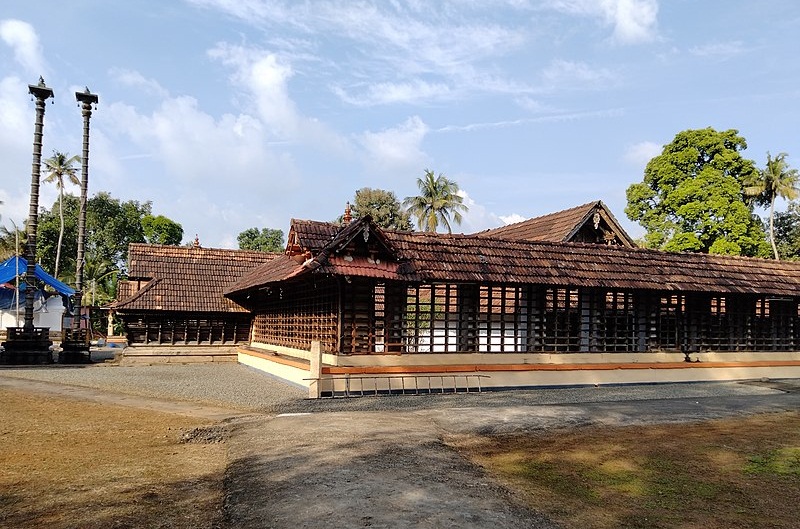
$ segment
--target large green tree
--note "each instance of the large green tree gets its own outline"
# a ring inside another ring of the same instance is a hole
[[[395,194],[390,191],[365,187],[357,190],[351,208],[352,218],[357,219],[369,215],[376,224],[383,228],[397,230],[412,230],[412,225],[410,216],[402,207]]]
[[[459,189],[457,183],[446,178],[443,174],[435,175],[434,171],[426,169],[424,175],[416,180],[420,195],[405,198],[403,204],[409,213],[417,219],[417,225],[420,230],[430,232],[436,232],[440,224],[446,228],[448,233],[452,233],[451,220],[457,224],[461,224],[462,218],[461,213],[468,211],[468,207],[463,203],[463,198],[458,193]]]
[[[775,240],[780,257],[785,259],[796,260],[800,259],[800,202],[790,202],[785,212],[778,212],[775,214],[774,227]]]
[[[765,168],[759,171],[755,177],[748,184],[745,188],[745,193],[749,196],[755,197],[758,204],[769,207],[769,234],[775,260],[780,258],[776,241],[774,224],[775,220],[775,202],[777,198],[793,200],[800,196],[800,190],[798,190],[798,181],[800,177],[797,170],[790,167],[786,161],[787,153],[781,153],[773,159],[767,152],[767,160]]]
[[[159,218],[163,216],[153,216],[151,202],[122,201],[103,191],[88,199],[87,212],[85,254],[86,263],[84,272],[86,281],[93,279],[88,274],[96,275],[95,279],[110,282],[106,290],[113,291],[117,274],[126,274],[128,245],[133,242],[148,242],[144,225],[148,224],[147,217]],[[77,218],[79,207],[79,198],[66,193],[63,198],[64,225],[63,256],[61,276],[69,281],[74,280],[77,251]],[[43,208],[39,217],[37,237],[37,261],[47,270],[53,270],[59,227],[56,202],[51,209]],[[172,229],[161,232],[155,229],[149,236],[161,243],[179,244],[181,238]],[[156,226],[181,227],[178,223],[164,217],[163,221],[155,223]],[[116,274],[107,274],[109,266]]]
[[[125,274],[127,265],[128,245],[133,242],[146,242],[142,221],[144,217],[152,214],[152,205],[149,201],[142,203],[134,200],[122,201],[105,192],[101,192],[89,199],[87,206],[87,251],[91,251],[93,258],[113,263]]]
[[[151,244],[170,245],[180,245],[184,234],[182,225],[162,215],[152,216],[154,215],[145,215],[141,221],[144,236],[147,242]]]
[[[672,251],[684,251],[752,256],[767,256],[770,250],[760,220],[753,212],[752,203],[744,194],[744,185],[756,178],[757,170],[754,162],[743,157],[741,153],[746,147],[746,141],[736,130],[718,131],[711,128],[679,132],[669,144],[665,145],[661,154],[650,160],[645,169],[643,182],[632,184],[627,190],[627,205],[625,212],[631,220],[636,221],[646,229],[645,240],[648,247]]]
[[[59,268],[64,231],[64,214],[62,204],[63,202],[65,182],[75,185],[81,184],[77,176],[78,170],[76,164],[80,163],[81,157],[77,155],[71,157],[66,153],[54,151],[52,156],[44,160],[43,167],[45,174],[43,181],[47,183],[54,183],[59,191],[59,198],[58,205],[60,222],[60,226],[58,242],[56,248],[56,252],[54,268],[54,276],[59,277]]]
[[[245,250],[249,250],[278,253],[285,249],[283,231],[279,229],[265,228],[259,229],[255,227],[242,231],[237,237],[237,241],[240,249]]]

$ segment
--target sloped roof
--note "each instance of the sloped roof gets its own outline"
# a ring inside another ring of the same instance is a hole
[[[245,312],[243,308],[222,295],[225,288],[236,281],[249,270],[274,259],[281,254],[251,251],[194,247],[165,246],[134,243],[129,246],[129,280],[119,288],[120,298],[111,306],[120,311],[146,311]],[[137,292],[132,286],[133,281],[147,281]]]
[[[635,247],[636,245],[611,212],[603,202],[598,200],[561,211],[529,219],[497,228],[486,230],[474,235],[513,240],[546,241],[555,242],[572,242],[575,235],[582,227],[592,220],[593,214],[597,212],[624,246]]]
[[[389,280],[534,284],[564,286],[683,291],[766,294],[782,296],[800,296],[800,263],[692,253],[674,253],[595,244],[511,240],[480,235],[444,235],[424,233],[393,232],[382,231],[396,253],[393,262],[370,263],[364,256],[340,255],[326,247],[314,257],[302,263],[288,259],[263,265],[253,270],[227,290],[226,294],[240,294],[247,290],[313,273],[381,278]]]
[[[295,219],[291,219],[289,234],[287,238],[287,248],[286,253],[294,255],[308,251],[315,254],[324,248],[341,230],[346,225],[334,223],[309,220]]]

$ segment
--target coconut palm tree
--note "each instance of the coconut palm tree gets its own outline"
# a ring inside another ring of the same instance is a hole
[[[763,206],[769,205],[769,229],[770,239],[776,260],[780,258],[775,240],[774,223],[774,208],[776,198],[783,198],[792,201],[800,196],[800,190],[797,185],[800,180],[797,169],[790,168],[786,160],[787,153],[781,153],[773,159],[768,152],[766,167],[758,172],[757,179],[744,188],[746,195],[754,197],[757,203]]]
[[[5,226],[0,227],[0,260],[4,260],[14,255],[20,254],[20,249],[26,247],[27,234],[24,229],[19,229],[12,220],[12,229]]]
[[[68,153],[62,153],[54,150],[53,155],[42,163],[47,174],[43,180],[48,183],[54,183],[59,191],[59,206],[60,228],[56,254],[54,276],[58,278],[60,257],[61,250],[64,231],[64,220],[62,204],[63,202],[65,179],[70,183],[78,186],[80,182],[77,175],[78,169],[75,165],[79,163],[82,158],[78,155],[69,157]]]
[[[463,202],[463,197],[458,194],[459,189],[457,183],[446,178],[443,174],[435,175],[434,171],[426,169],[424,176],[417,179],[417,184],[421,195],[405,198],[403,204],[411,215],[415,216],[417,220],[417,225],[420,230],[430,232],[436,232],[439,224],[443,224],[447,229],[448,233],[452,233],[451,224],[451,217],[456,224],[460,224],[462,220],[461,212],[467,212],[468,208]]]
[[[93,256],[87,256],[84,263],[83,278],[87,287],[83,300],[82,305],[104,305],[114,300],[116,293],[116,289],[120,270],[109,260]],[[68,283],[75,281],[74,272],[65,274],[64,280]]]

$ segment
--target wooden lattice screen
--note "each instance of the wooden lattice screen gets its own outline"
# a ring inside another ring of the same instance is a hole
[[[338,352],[337,330],[339,322],[338,290],[336,281],[329,279],[310,284],[290,285],[265,289],[260,292],[259,306],[253,321],[253,341],[263,343],[308,350],[314,340],[320,341],[325,352]]]
[[[797,299],[772,299],[761,296],[658,292],[521,285],[488,285],[445,283],[413,284],[344,277],[327,279],[310,285],[266,291],[254,321],[254,341],[308,349],[312,340],[321,340],[325,351],[343,354],[449,353],[604,352],[734,350],[799,350],[800,312]]]

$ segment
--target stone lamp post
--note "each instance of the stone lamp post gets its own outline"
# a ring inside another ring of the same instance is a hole
[[[2,344],[4,349],[0,354],[0,364],[41,364],[53,362],[51,347],[52,343],[49,338],[49,328],[35,328],[33,310],[36,275],[36,238],[38,226],[39,193],[42,143],[45,108],[45,101],[54,96],[53,90],[46,86],[41,76],[37,85],[29,85],[29,92],[35,100],[36,112],[34,135],[29,216],[27,226],[27,237],[26,256],[27,260],[24,327],[8,327],[8,340]]]
[[[82,310],[85,234],[88,184],[89,136],[91,114],[99,100],[98,96],[90,92],[88,87],[82,92],[76,92],[75,96],[82,110],[83,124],[82,177],[81,176],[79,215],[77,229],[77,250],[76,269],[73,324],[71,329],[63,329],[62,351],[59,357],[59,363],[86,363],[91,362],[90,344],[90,335],[88,327],[81,328]]]

